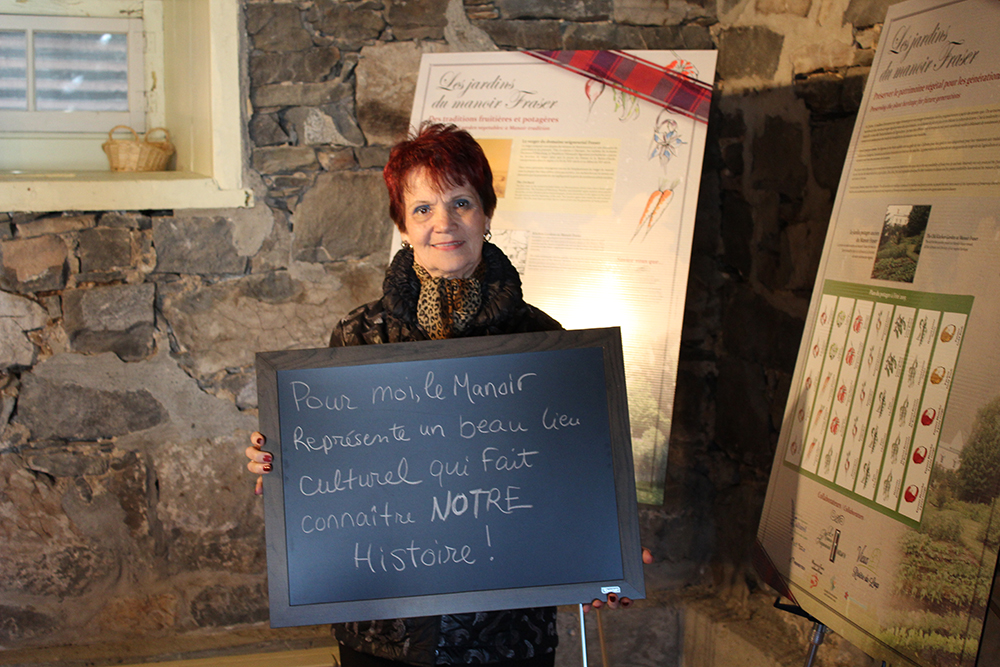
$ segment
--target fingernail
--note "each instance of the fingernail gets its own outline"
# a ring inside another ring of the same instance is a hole
[[[273,459],[272,455],[265,453],[263,457],[264,462],[268,463],[272,461]]]
[[[608,595],[608,601],[609,603],[613,603],[617,602],[618,597],[613,593]]]
[[[624,608],[630,607],[632,603],[631,599],[622,599],[621,606]]]
[[[270,463],[265,463],[263,466],[263,471],[266,472],[270,472],[272,469],[272,464]]]

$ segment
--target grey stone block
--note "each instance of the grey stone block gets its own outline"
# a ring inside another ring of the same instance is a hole
[[[290,137],[281,126],[274,114],[257,114],[251,119],[248,129],[251,140],[255,146],[260,147],[272,146],[285,144],[290,141]]]
[[[129,391],[99,390],[80,386],[69,381],[63,382],[38,378],[29,372],[22,376],[22,388],[18,402],[18,411],[14,421],[28,427],[34,440],[67,440],[96,441],[150,428],[166,421],[169,417],[164,407],[147,390]]]
[[[851,0],[843,16],[844,22],[853,24],[857,28],[863,28],[884,22],[888,8],[899,0]]]
[[[563,48],[562,27],[561,22],[554,20],[476,20],[473,24],[488,34],[497,45],[503,47],[513,47],[550,50],[559,50]]]
[[[506,19],[558,19],[572,21],[603,21],[609,19],[613,10],[613,4],[611,0],[548,0],[542,3],[535,0],[494,0],[494,4],[499,8],[502,17]]]
[[[445,16],[449,0],[387,0],[386,18],[393,31],[394,36],[399,40],[420,39],[441,39],[444,34],[444,29],[448,22]]]
[[[357,69],[357,115],[359,124],[369,144],[393,145],[406,136],[409,129],[409,120],[421,55],[425,50],[420,46],[405,42],[380,43],[363,49]],[[428,46],[429,51],[437,48]]]
[[[230,587],[218,585],[204,589],[195,597],[191,604],[191,616],[202,626],[225,626],[248,623],[258,623],[266,621],[268,617],[267,598],[267,589],[262,583],[254,586],[243,585]]]
[[[257,86],[282,82],[320,82],[330,75],[340,59],[340,50],[334,46],[312,48],[305,51],[268,53],[269,52],[251,54],[249,68],[252,85]]]
[[[234,244],[232,223],[224,218],[155,218],[153,222],[153,234],[157,257],[156,272],[190,274],[242,274],[246,269],[247,258],[240,255]]]
[[[61,289],[65,286],[69,270],[68,261],[68,251],[65,243],[59,236],[49,235],[30,238],[0,241],[0,261],[2,261],[2,273],[0,273],[0,287],[17,292],[37,292]]]
[[[359,164],[355,159],[355,151],[349,148],[319,147],[316,152],[316,155],[320,165],[324,171],[330,171],[347,170],[352,169]]]
[[[126,212],[110,211],[102,214],[98,221],[98,227],[121,228],[143,230],[147,230],[151,228],[151,221],[149,216],[134,212]]]
[[[785,15],[803,17],[807,16],[812,5],[812,0],[756,0],[756,11],[762,14]]]
[[[293,141],[299,146],[332,145],[363,146],[364,139],[353,120],[336,105],[329,105],[321,109],[314,107],[297,107],[290,109],[283,114],[284,125]],[[351,136],[350,138],[340,131],[337,120]]]
[[[722,79],[734,79],[746,77],[772,78],[777,69],[784,40],[784,36],[763,26],[742,26],[723,30],[718,35],[719,47],[719,57],[716,70]]]
[[[4,618],[4,623],[0,624],[0,643],[11,645],[29,640],[47,636],[62,624],[62,619],[52,615],[39,612],[28,606],[21,606],[10,604],[0,604],[0,618]]]
[[[67,215],[41,218],[26,222],[20,223],[16,225],[19,238],[30,238],[52,234],[59,234],[77,231],[94,227],[96,223],[94,214],[85,215]]]
[[[307,106],[319,106],[338,102],[353,97],[353,89],[350,85],[339,80],[333,80],[319,83],[291,83],[287,82],[265,85],[257,87],[251,92],[251,98],[254,105],[257,109],[276,107]]]
[[[29,366],[33,363],[35,352],[34,344],[26,337],[26,332],[41,328],[48,320],[48,314],[44,307],[31,299],[0,291],[0,370],[17,366]]]
[[[108,458],[104,454],[99,446],[89,445],[71,446],[58,445],[37,449],[29,449],[22,452],[25,465],[29,470],[45,473],[54,477],[70,477],[102,475],[108,472],[110,466]]]
[[[355,150],[359,166],[363,169],[374,168],[383,169],[388,160],[390,151],[389,147],[379,146],[370,146],[368,147],[361,147]]]
[[[79,246],[78,251],[81,273],[120,271],[133,265],[131,233],[128,228],[106,228],[102,227],[81,231],[78,237]]]
[[[308,10],[306,16],[316,30],[329,37],[339,46],[348,50],[356,50],[379,37],[385,26],[381,3],[372,2],[348,3],[333,2],[329,0],[319,0]]]
[[[388,216],[388,197],[382,175],[378,171],[332,172],[319,174],[316,185],[306,193],[292,218],[295,234],[292,251],[293,257],[302,261],[317,262],[337,261],[350,257],[362,257],[387,248],[391,234],[391,223]]]
[[[277,174],[285,172],[292,172],[303,169],[308,170],[315,169],[318,165],[315,150],[309,146],[278,146],[276,147],[265,147],[255,149],[253,155],[253,167],[262,174]]]
[[[333,325],[352,308],[379,295],[384,266],[352,266],[344,261],[326,268],[331,280],[321,283],[299,281],[284,272],[256,274],[191,291],[180,291],[163,298],[162,311],[174,334],[184,363],[198,376],[212,374],[228,368],[251,367],[256,351],[326,346]]]
[[[247,6],[247,29],[250,34],[253,48],[265,51],[299,51],[313,46],[312,37],[303,24],[300,9],[294,4],[270,4],[264,5],[256,5],[252,4]]]
[[[154,310],[155,286],[151,282],[135,285],[123,285],[90,289],[69,290],[63,294],[64,325],[74,350],[87,353],[114,352],[126,362],[145,358],[155,351],[154,332]]]

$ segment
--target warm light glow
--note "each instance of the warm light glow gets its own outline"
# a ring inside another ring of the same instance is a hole
[[[601,271],[594,272],[580,278],[575,292],[557,305],[553,304],[547,311],[552,313],[566,329],[600,328],[617,326],[621,328],[624,348],[628,348],[642,329],[643,316],[642,305],[622,296],[629,294],[630,286],[623,283],[614,266],[608,265]],[[592,282],[586,279],[592,276],[596,280]]]

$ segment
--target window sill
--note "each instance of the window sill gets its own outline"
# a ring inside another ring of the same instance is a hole
[[[99,148],[105,137],[94,135],[86,163],[74,162],[68,139],[56,146],[43,136],[30,147],[0,144],[0,170],[0,212],[25,212],[130,210],[251,207],[252,196],[243,183],[243,121],[245,96],[241,91],[241,0],[83,0],[74,3],[54,0],[0,0],[0,9],[7,8],[11,13],[67,15],[127,15],[133,5],[141,5],[146,39],[162,42],[162,63],[151,65],[147,86],[163,91],[163,98],[147,110],[147,123],[168,129],[177,153],[172,160],[178,172],[110,173]]]
[[[0,172],[0,209],[10,212],[43,212],[67,210],[129,210],[248,207],[253,205],[253,193],[244,189],[224,189],[213,179],[204,175],[185,171],[141,172],[80,171],[76,172],[42,172],[26,173]]]

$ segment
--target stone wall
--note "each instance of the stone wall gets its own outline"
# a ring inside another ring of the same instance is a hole
[[[250,210],[0,213],[0,647],[10,651],[65,645],[158,641],[248,627],[261,636],[267,615],[262,510],[241,454],[257,418],[252,356],[256,350],[322,346],[331,327],[349,308],[377,295],[391,231],[380,172],[390,145],[404,135],[421,52],[502,49],[719,49],[720,56],[691,266],[665,505],[641,509],[644,539],[659,561],[649,569],[652,596],[693,586],[738,606],[759,584],[748,562],[804,318],[850,133],[887,0],[306,0],[287,2],[249,0],[245,6],[247,122],[251,159],[245,171],[259,202]]]

